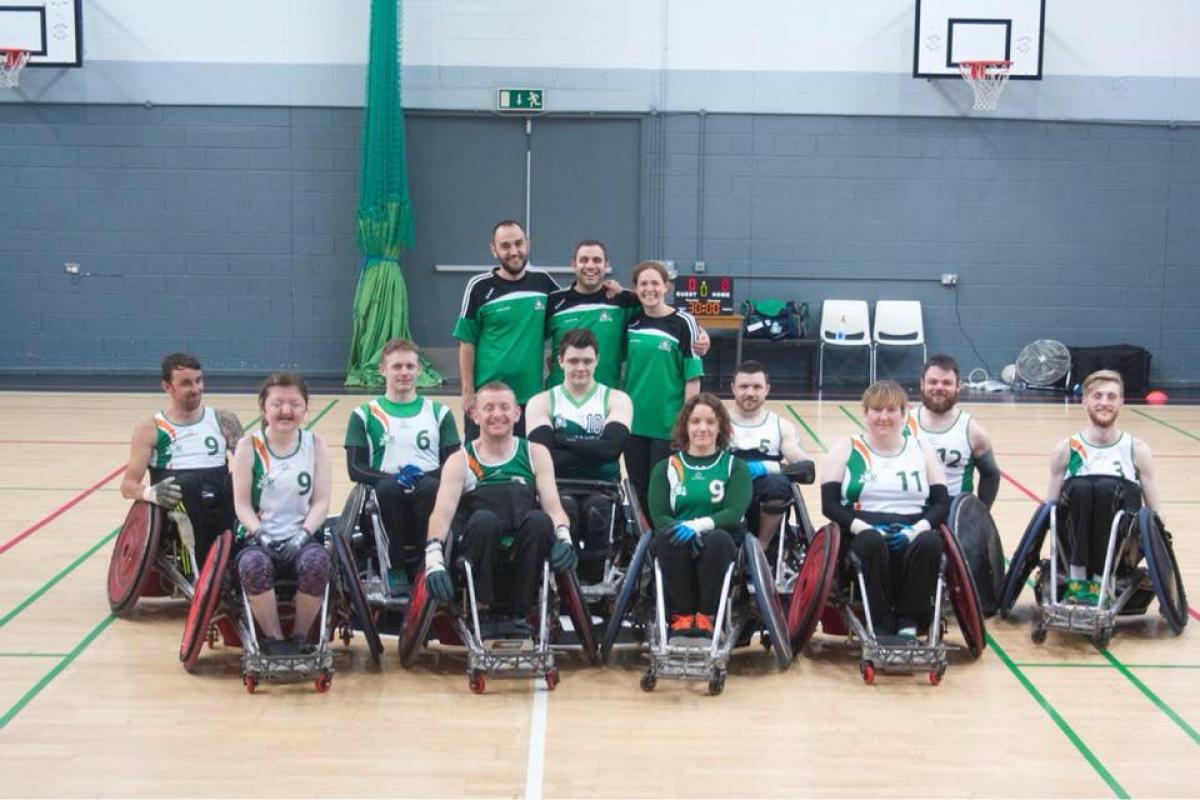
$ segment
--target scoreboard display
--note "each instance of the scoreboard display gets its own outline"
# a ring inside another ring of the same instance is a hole
[[[733,279],[727,277],[689,275],[691,276],[677,276],[674,280],[674,306],[697,317],[725,316],[734,314],[733,293]]]

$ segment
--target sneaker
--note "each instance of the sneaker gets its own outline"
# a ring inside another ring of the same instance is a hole
[[[710,638],[713,636],[714,630],[712,616],[705,614],[697,613],[694,617],[694,629],[698,635]]]
[[[690,635],[694,627],[694,621],[695,617],[692,615],[672,614],[670,620],[670,635]]]
[[[1081,598],[1082,603],[1095,606],[1099,604],[1100,589],[1101,589],[1100,583],[1096,581],[1088,581]]]
[[[1068,580],[1066,586],[1063,597],[1063,602],[1071,604],[1078,604],[1083,602],[1086,595],[1086,590],[1085,581],[1081,580]]]
[[[905,640],[916,641],[917,637],[917,628],[914,626],[906,626],[898,629],[896,636]]]

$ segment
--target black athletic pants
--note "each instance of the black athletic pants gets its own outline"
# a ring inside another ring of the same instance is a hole
[[[649,510],[647,498],[650,475],[655,465],[670,455],[671,449],[669,440],[659,439],[636,435],[629,435],[624,450],[625,468],[629,479],[636,493],[643,512],[649,517]]]
[[[725,573],[738,553],[733,536],[724,530],[715,529],[702,535],[704,544],[697,554],[690,543],[675,545],[665,531],[657,533],[652,543],[654,553],[662,569],[668,613],[690,615],[697,613],[715,616],[720,601]]]
[[[917,535],[902,551],[890,551],[883,535],[874,528],[852,535],[848,550],[861,560],[873,625],[877,634],[890,635],[905,626],[926,627],[930,622],[938,569],[943,549],[940,533],[934,529]],[[847,566],[847,574],[851,580],[857,580],[853,569]]]
[[[437,477],[426,474],[412,490],[408,490],[391,478],[382,479],[374,485],[380,511],[381,520],[389,538],[389,560],[395,568],[404,568],[411,579],[423,561],[428,523],[440,483]]]
[[[232,530],[235,522],[230,474],[224,466],[200,469],[180,470],[150,469],[150,481],[155,484],[173,475],[182,492],[182,501],[194,531],[197,563],[195,569],[198,575],[213,542],[226,530]]]
[[[1066,505],[1066,529],[1061,539],[1070,565],[1086,567],[1089,576],[1103,573],[1112,522],[1117,509],[1136,508],[1140,503],[1140,487],[1116,477],[1096,476],[1070,479],[1063,486],[1060,503]]]
[[[528,511],[523,514],[513,534],[513,542],[508,548],[501,550],[501,537],[505,534],[499,517],[493,511],[483,509],[472,512],[465,523],[460,541],[461,553],[471,563],[477,603],[489,606],[495,605],[498,599],[496,588],[498,575],[503,569],[509,578],[507,597],[510,614],[526,618],[536,605],[542,572],[542,566],[555,539],[554,526],[549,516],[541,510]]]

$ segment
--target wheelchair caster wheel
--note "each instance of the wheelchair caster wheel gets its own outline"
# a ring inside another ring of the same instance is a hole
[[[317,693],[325,693],[331,688],[333,676],[327,673],[322,673],[314,682],[314,688]]]
[[[652,672],[648,671],[642,675],[639,686],[643,692],[651,692],[655,689],[657,681],[656,677]]]
[[[876,673],[874,664],[870,660],[865,660],[860,663],[860,671],[862,679],[866,684],[873,684],[875,679]]]
[[[476,694],[480,694],[484,693],[486,686],[486,682],[484,674],[481,670],[473,670],[469,677],[469,687],[472,692]]]
[[[722,670],[715,670],[708,683],[708,690],[710,695],[715,696],[720,695],[723,691],[725,685],[726,673]]]
[[[944,676],[946,668],[943,666],[930,670],[928,677],[930,684],[934,686],[938,686]]]
[[[770,651],[772,647],[772,642],[769,634],[764,631],[760,636],[760,643],[764,650]]]
[[[247,693],[254,694],[257,686],[258,680],[256,676],[252,675],[243,675],[243,683]]]
[[[343,645],[348,647],[352,641],[353,635],[351,629],[348,627],[343,627],[340,632],[340,637]]]
[[[545,682],[548,690],[554,690],[560,681],[560,673],[556,668],[547,672],[545,676]]]
[[[1098,650],[1106,650],[1111,641],[1113,633],[1111,630],[1106,630],[1097,634],[1094,638],[1094,643]]]

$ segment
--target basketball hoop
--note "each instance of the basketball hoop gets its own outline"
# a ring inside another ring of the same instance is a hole
[[[3,59],[0,63],[0,87],[7,88],[13,88],[18,86],[20,73],[27,63],[31,54],[28,50],[0,48]]]
[[[960,61],[958,67],[963,78],[973,89],[975,98],[973,110],[994,111],[997,107],[998,99],[1006,84],[1012,64],[1011,61],[980,61]]]

